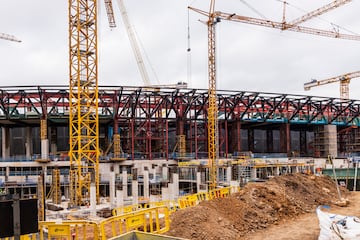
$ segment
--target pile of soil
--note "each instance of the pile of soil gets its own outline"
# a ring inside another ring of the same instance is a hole
[[[339,199],[335,183],[329,176],[313,176],[301,174],[293,174],[275,177],[265,182],[257,183],[249,183],[238,193],[231,195],[230,197],[208,201],[203,201],[199,205],[175,212],[171,216],[171,221],[170,230],[165,234],[167,235],[191,239],[246,239],[245,236],[267,228],[270,226],[282,224],[305,213],[314,212],[317,206],[322,205],[334,205]],[[350,193],[342,187],[340,196],[345,197]]]

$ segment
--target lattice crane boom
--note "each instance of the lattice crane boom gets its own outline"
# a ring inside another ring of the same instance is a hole
[[[106,12],[107,14],[109,25],[110,28],[114,28],[116,27],[116,23],[114,15],[112,0],[104,0]]]
[[[354,72],[348,73],[334,77],[326,79],[321,80],[317,80],[313,79],[313,80],[304,84],[304,90],[309,90],[313,87],[320,86],[336,82],[340,82],[340,98],[346,100],[344,99],[349,99],[349,84],[351,79],[360,77],[360,71],[356,71]]]
[[[148,73],[145,66],[137,40],[133,29],[130,23],[126,8],[124,4],[123,0],[117,0],[118,5],[127,33],[132,48],[143,82],[145,86],[149,86],[150,85],[150,81]],[[112,28],[116,26],[113,9],[112,4],[112,0],[104,0],[105,2],[106,10],[110,27]]]
[[[0,39],[1,39],[17,42],[21,42],[21,40],[20,40],[14,36],[9,34],[4,33],[0,33]]]
[[[351,2],[351,0],[334,0],[334,1],[328,4],[310,12],[306,14],[287,23],[284,30],[289,28],[289,26],[296,26],[312,18],[316,17],[325,13],[329,11],[347,3]]]
[[[296,26],[286,23],[279,22],[262,19],[250,17],[243,16],[232,13],[232,14],[219,11],[214,12],[214,17],[226,20],[256,25],[283,30],[292,31],[310,34],[314,35],[318,35],[326,37],[337,38],[360,41],[360,35],[344,34],[335,31],[331,31],[301,26]],[[199,13],[206,16],[209,16],[209,13],[205,11],[191,7],[188,8]]]

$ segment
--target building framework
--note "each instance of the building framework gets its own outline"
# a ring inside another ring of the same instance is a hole
[[[304,156],[317,156],[337,155],[343,152],[358,152],[357,143],[353,141],[359,138],[359,127],[360,101],[356,100],[344,101],[340,99],[297,95],[240,91],[222,91],[217,91],[218,116],[219,156],[228,158],[245,151],[256,153],[281,153],[287,155],[296,154]],[[111,157],[116,152],[121,152],[123,159],[193,158],[207,158],[207,127],[208,91],[203,89],[154,88],[111,86],[99,86],[98,93],[99,135],[101,151]],[[4,87],[0,89],[0,124],[2,128],[2,158],[13,155],[10,146],[19,148],[18,144],[10,143],[8,139],[10,132],[17,128],[29,129],[34,133],[40,126],[41,120],[46,121],[50,144],[49,149],[35,149],[36,136],[31,139],[22,138],[28,149],[27,156],[49,151],[53,154],[59,151],[66,151],[70,149],[56,149],[60,127],[69,127],[69,97],[68,86],[39,86],[37,87]],[[120,135],[120,144],[113,144],[112,136],[116,134]]]

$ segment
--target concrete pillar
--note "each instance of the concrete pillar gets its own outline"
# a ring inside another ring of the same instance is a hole
[[[325,125],[324,128],[324,146],[325,152],[327,149],[328,155],[335,157],[337,157],[337,126],[335,125]]]
[[[178,198],[176,197],[175,196],[174,184],[173,183],[169,183],[168,186],[168,200],[175,200]]]
[[[26,127],[25,140],[26,138],[25,145],[25,151],[26,157],[27,159],[31,159],[32,153],[32,145],[33,147],[32,140],[32,128],[28,127]]]
[[[275,168],[275,176],[279,176],[280,172],[280,169],[277,165]]]
[[[156,178],[157,166],[154,166],[150,169],[152,169],[153,178],[155,181]]]
[[[113,171],[110,172],[109,187],[109,191],[110,205],[112,209],[115,205],[115,172]]]
[[[2,158],[4,159],[8,159],[10,156],[10,129],[5,127],[2,127]]]
[[[90,215],[92,216],[96,216],[96,187],[94,183],[91,183],[90,188]]]
[[[149,171],[147,170],[145,170],[143,174],[144,176],[143,182],[144,186],[144,197],[146,200],[149,199],[149,184],[150,186],[149,177]]]
[[[124,192],[121,190],[116,190],[116,207],[119,207],[124,206]]]
[[[65,185],[64,188],[64,195],[66,199],[69,199],[70,195],[69,190],[70,192],[70,189],[68,185]]]
[[[41,159],[49,159],[49,141],[48,139],[45,139],[41,140]]]
[[[165,165],[167,164],[163,164],[162,169],[162,179],[165,181],[169,180],[168,179],[168,174],[169,170],[167,166]]]
[[[124,198],[127,198],[128,196],[128,178],[126,169],[123,169],[122,174],[122,186],[123,194]]]
[[[198,171],[196,174],[196,182],[197,192],[198,192],[202,191],[200,190],[201,180],[201,172]]]
[[[137,205],[138,203],[138,181],[136,180],[132,180],[132,191],[133,205]]]
[[[230,184],[231,179],[232,181],[231,175],[232,177],[232,167],[230,166],[226,168],[226,182]]]
[[[257,169],[255,168],[251,168],[251,171],[250,175],[251,173],[250,178],[252,179],[257,178]]]
[[[167,187],[162,187],[162,199],[163,201],[168,200],[170,200],[169,192],[169,188]]]
[[[5,181],[8,181],[10,173],[10,168],[8,165],[6,168],[5,179]]]
[[[179,195],[179,174],[177,173],[173,173],[172,177],[173,179],[172,186],[173,184],[172,189],[173,189],[172,192],[174,199],[177,199]]]

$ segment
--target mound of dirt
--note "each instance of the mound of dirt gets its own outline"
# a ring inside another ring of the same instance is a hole
[[[324,176],[312,176],[301,174],[295,174],[275,177],[266,182],[256,183],[249,183],[238,193],[234,194],[230,197],[208,201],[203,201],[199,205],[175,212],[171,217],[171,221],[170,230],[165,234],[167,235],[191,239],[245,239],[245,236],[273,225],[281,224],[302,214],[315,211],[315,208],[320,205],[333,205],[339,198],[334,181],[330,177]],[[342,197],[346,197],[349,192],[345,189],[341,189],[341,193]]]

